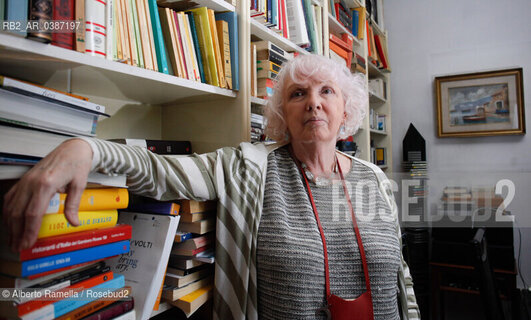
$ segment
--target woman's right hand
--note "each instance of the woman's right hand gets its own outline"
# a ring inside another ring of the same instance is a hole
[[[87,178],[91,168],[93,154],[91,146],[86,142],[80,139],[71,139],[61,144],[26,173],[4,196],[3,215],[4,224],[8,226],[9,236],[8,234],[9,244],[13,251],[18,251],[29,248],[34,244],[41,226],[42,218],[49,203],[54,194],[58,192],[67,193],[65,204],[65,216],[70,224],[77,226],[79,222],[77,214],[81,195],[86,186]]]

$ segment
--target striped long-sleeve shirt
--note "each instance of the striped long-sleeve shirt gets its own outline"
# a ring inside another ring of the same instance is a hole
[[[91,145],[94,152],[92,170],[108,173],[120,173],[128,175],[128,185],[131,192],[162,200],[189,199],[201,201],[218,199],[218,208],[216,226],[216,252],[213,319],[258,319],[256,256],[258,229],[262,211],[266,179],[267,159],[269,153],[280,146],[243,143],[237,148],[222,148],[210,153],[186,156],[165,156],[154,154],[140,147],[131,147],[94,139],[84,138]],[[404,319],[416,319],[420,317],[407,264],[402,259],[398,274],[399,299]],[[380,190],[396,220],[397,211],[390,185],[384,173],[374,165],[362,162],[373,170],[379,182]],[[400,229],[397,221],[396,230],[400,238]]]

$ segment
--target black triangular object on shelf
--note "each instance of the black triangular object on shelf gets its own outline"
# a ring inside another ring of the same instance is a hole
[[[408,130],[403,140],[403,161],[407,162],[412,161],[426,161],[426,145],[425,140],[412,123],[410,123]]]

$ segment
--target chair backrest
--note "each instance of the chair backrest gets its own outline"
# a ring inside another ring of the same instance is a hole
[[[500,296],[495,283],[494,273],[489,261],[487,249],[487,240],[485,236],[485,228],[479,228],[471,242],[474,249],[474,255],[475,267],[479,274],[480,284],[480,293],[484,311],[487,319],[492,320],[504,320],[505,318],[501,303]]]

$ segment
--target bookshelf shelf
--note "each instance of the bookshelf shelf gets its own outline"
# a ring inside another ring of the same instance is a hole
[[[194,7],[205,7],[205,6],[217,12],[236,11],[234,6],[227,2],[223,0],[195,0],[191,3],[196,4]]]
[[[253,97],[252,95],[251,100],[251,104],[262,106],[265,106],[267,104],[267,100],[256,97]]]
[[[251,34],[261,39],[270,41],[274,43],[284,50],[291,52],[296,51],[302,54],[308,54],[310,53],[298,46],[294,43],[287,39],[279,35],[268,28],[261,24],[257,21],[253,19],[250,19],[251,23]]]
[[[387,100],[375,94],[371,93],[369,95],[371,106],[380,105],[385,103],[386,101]]]
[[[387,135],[387,132],[385,131],[374,129],[370,129],[371,134],[375,134],[385,136]]]
[[[381,70],[377,67],[373,63],[369,61],[367,64],[368,64],[368,68],[369,76],[372,77],[384,77],[386,73],[387,72],[385,72]]]
[[[381,27],[375,22],[373,18],[372,17],[370,22],[372,27],[375,33],[382,36],[385,36],[385,33]]]
[[[236,97],[236,93],[229,90],[165,74],[108,60],[34,41],[7,34],[0,34],[0,68],[3,74],[17,78],[31,80],[37,82],[44,83],[58,70],[72,69],[73,73],[80,72],[94,71],[108,79],[114,83],[114,87],[106,87],[101,85],[101,79],[84,77],[80,93],[91,93],[98,92],[98,96],[115,97],[117,89],[124,96],[132,100],[147,104],[163,104],[187,98],[208,98],[212,96],[227,97]]]
[[[332,33],[338,35],[345,33],[351,34],[352,35],[350,31],[343,26],[329,13],[328,16],[329,25],[329,29],[330,33]],[[362,43],[360,41],[357,37],[353,36],[354,40],[354,46],[359,47],[360,47]]]

